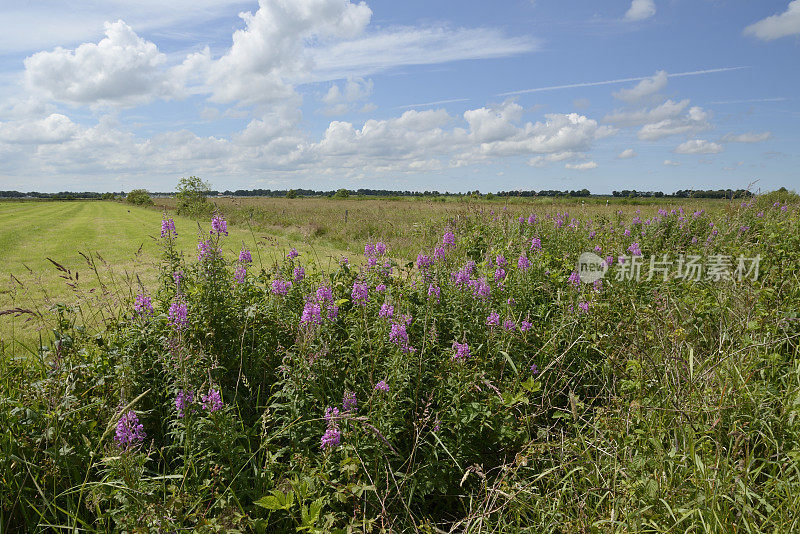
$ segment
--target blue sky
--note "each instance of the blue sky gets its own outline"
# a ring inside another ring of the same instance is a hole
[[[217,189],[372,188],[452,191],[587,188],[598,194],[620,189],[673,191],[705,188],[800,189],[800,0],[570,0],[511,0],[503,2],[297,0],[36,1],[0,6],[0,190],[172,190],[181,176],[200,175]]]

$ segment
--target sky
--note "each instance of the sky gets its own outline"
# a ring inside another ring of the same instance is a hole
[[[499,0],[495,1],[347,0],[29,0],[0,3],[0,190],[41,191],[172,191],[182,176],[198,175],[217,189],[376,189],[465,192],[587,188],[598,195],[624,189],[671,192],[682,189],[800,189],[800,0]]]

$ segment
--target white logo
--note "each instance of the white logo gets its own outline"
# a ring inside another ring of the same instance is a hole
[[[604,259],[591,252],[584,252],[579,257],[577,263],[577,271],[581,282],[588,284],[595,282],[604,276],[608,269],[608,266]]]

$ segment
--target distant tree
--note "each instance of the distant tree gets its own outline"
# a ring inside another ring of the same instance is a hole
[[[134,189],[128,193],[125,199],[127,203],[135,205],[145,206],[154,205],[150,195],[146,189]]]
[[[335,194],[334,193],[333,198],[338,199],[345,199],[349,197],[349,191],[346,189],[342,188],[338,190],[337,190]]]
[[[293,189],[289,189],[286,194],[286,198],[291,199],[293,199],[297,197],[297,194],[295,190]]]
[[[201,216],[209,214],[211,209],[207,202],[207,196],[210,192],[210,185],[194,175],[187,178],[185,177],[179,180],[177,188],[177,209],[179,214],[184,214],[192,216]]]

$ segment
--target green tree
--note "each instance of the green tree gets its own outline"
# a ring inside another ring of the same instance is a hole
[[[333,198],[338,199],[345,199],[349,197],[349,191],[346,189],[342,188],[338,190],[337,191]]]
[[[142,206],[146,206],[153,205],[153,202],[147,190],[143,189],[134,189],[128,193],[125,199],[127,203]]]
[[[177,198],[177,209],[179,214],[194,216],[204,216],[209,214],[212,208],[208,203],[206,198],[210,190],[210,185],[196,176],[191,176],[182,178],[178,181],[176,200]]]

